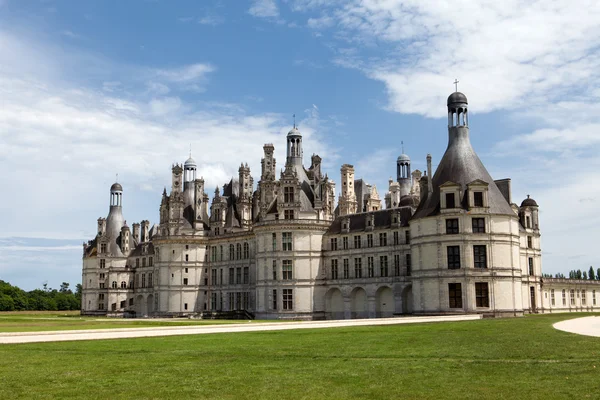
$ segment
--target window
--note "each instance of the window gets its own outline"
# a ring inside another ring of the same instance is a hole
[[[532,238],[531,236],[527,236],[527,246],[528,248],[532,248],[533,247],[532,244]]]
[[[293,279],[293,275],[292,260],[283,260],[282,263],[282,279],[285,280],[291,280]]]
[[[211,310],[216,310],[217,302],[217,293],[213,293],[215,292],[211,293],[211,297],[210,304]]]
[[[293,310],[293,293],[292,289],[283,289],[283,309],[286,310]]]
[[[249,284],[249,267],[244,267],[243,272],[243,283],[245,284]]]
[[[142,261],[142,267],[146,267],[146,258],[143,258]]]
[[[337,250],[337,238],[331,238],[330,240],[330,244],[331,250]]]
[[[400,256],[399,254],[395,254],[394,257],[394,276],[400,276]]]
[[[576,290],[572,289],[570,291],[570,305],[575,305],[575,291]]]
[[[387,233],[380,233],[379,236],[379,245],[382,246],[387,246]]]
[[[592,305],[595,306],[596,306],[596,290],[593,290],[592,293]]]
[[[447,255],[448,269],[460,269],[460,247],[458,246],[448,246],[447,249]]]
[[[185,245],[185,249],[188,250],[189,249],[189,245]]]
[[[224,285],[225,283],[223,277],[223,268],[220,268],[219,271],[219,281],[220,285]]]
[[[234,268],[229,268],[229,276],[228,283],[231,284],[229,285],[234,284]]]
[[[121,309],[126,307],[126,300],[124,300],[120,302],[120,307]]]
[[[129,306],[133,306],[134,304],[134,300],[135,299],[131,298],[129,300]]]
[[[370,278],[374,277],[374,261],[373,257],[369,257],[367,258],[368,264],[368,277]]]
[[[526,228],[531,228],[531,218],[528,216],[526,216]]]
[[[242,258],[242,247],[240,243],[237,243],[236,248],[236,259],[238,260]]]
[[[243,268],[239,267],[237,268],[236,269],[236,284],[241,284],[242,282],[242,269]]]
[[[99,279],[105,279],[105,274],[104,273],[100,273],[99,275]]]
[[[476,299],[476,307],[489,307],[489,298],[488,283],[486,282],[482,282],[478,283],[475,283]]]
[[[472,218],[472,229],[473,233],[485,233],[485,219],[483,218]]]
[[[387,277],[388,275],[388,257],[386,256],[380,256],[380,276],[383,277]]]
[[[483,192],[480,192],[478,191],[473,193],[474,203],[474,207],[483,207]]]
[[[183,281],[183,285],[188,285],[188,278],[184,278]]]
[[[272,308],[273,310],[277,310],[277,290],[275,289],[273,290],[272,291]]]
[[[406,254],[406,274],[407,276],[411,276],[411,271],[412,267],[411,262],[411,254]]]
[[[122,281],[121,283],[121,287],[122,289],[126,289],[127,288],[127,284],[126,281]]]
[[[99,283],[99,287],[100,289],[104,289],[105,288],[105,284],[106,283],[103,282]]]
[[[448,284],[449,296],[449,308],[462,308],[462,292],[461,283],[450,283]]]
[[[235,258],[235,248],[233,244],[230,244],[229,247],[229,260],[234,260]]]
[[[140,265],[140,261],[139,258],[136,258],[136,267],[137,269]]]
[[[224,252],[223,245],[220,245],[219,248],[219,261],[223,261],[223,256]]]
[[[554,306],[555,306],[555,290],[553,289],[551,289],[551,305]]]
[[[344,279],[349,279],[350,276],[349,271],[349,259],[343,259],[343,275]]]
[[[360,235],[356,235],[355,237],[354,235],[354,248],[356,249],[360,249],[361,247],[361,239]]]
[[[336,259],[332,259],[331,262],[331,279],[334,279],[332,280],[338,279],[338,260]]]
[[[117,282],[115,281],[113,281],[111,285],[112,288],[115,289],[117,288]]]
[[[212,285],[216,285],[218,284],[217,279],[217,270],[215,269],[211,269],[211,283]]]
[[[103,301],[104,299],[104,295],[102,292],[100,295],[99,293],[98,299]]]
[[[277,280],[277,261],[275,260],[273,260],[272,267],[272,278],[273,280]]]
[[[185,256],[185,261],[188,262],[189,260],[189,256],[187,253]]]
[[[294,188],[292,187],[284,187],[284,203],[293,203],[294,201]]]
[[[277,237],[276,233],[272,233],[272,250],[275,251],[277,250]]]
[[[393,241],[394,245],[398,245],[399,243],[399,233],[398,231],[394,231],[393,234]]]
[[[250,257],[249,252],[249,245],[246,241],[243,246],[243,257],[244,259],[248,259]]]
[[[294,210],[284,210],[284,219],[289,220],[293,220],[294,218]]]
[[[459,223],[458,219],[446,219],[446,234],[458,234],[459,232]]]
[[[154,274],[150,273],[148,275],[148,287],[153,287],[153,275]]]
[[[355,278],[362,278],[362,258],[354,258],[355,276]]]
[[[242,295],[242,305],[243,309],[248,309],[249,307],[249,292],[243,292]]]
[[[105,309],[104,308],[104,303],[99,303],[98,305],[98,309],[101,310]]]
[[[410,231],[406,230],[408,231],[405,231],[405,244],[410,244]]]
[[[529,276],[534,276],[534,270],[533,259],[534,258],[530,257],[528,259],[529,272]]]
[[[348,237],[343,237],[342,240],[343,244],[343,248],[344,250],[348,249]]]
[[[564,288],[562,291],[562,305],[565,306],[566,306],[566,291]]]
[[[153,256],[149,257],[149,262],[148,264],[151,268],[153,265],[153,257],[151,257]]]
[[[372,246],[373,248],[373,235],[371,234],[367,234],[367,247],[371,248]]]
[[[455,208],[455,194],[453,193],[447,193],[445,194],[446,202],[446,208]]]
[[[292,251],[292,233],[290,232],[283,232],[282,235],[282,250],[285,251]]]
[[[103,269],[106,267],[106,260],[104,259],[100,259],[100,268]]]
[[[184,310],[188,310],[188,303],[184,303]]]
[[[582,306],[585,306],[586,304],[586,292],[587,291],[583,290],[581,292],[581,302]]]
[[[487,256],[486,245],[474,245],[473,247],[474,263],[474,267],[483,269],[487,268]]]

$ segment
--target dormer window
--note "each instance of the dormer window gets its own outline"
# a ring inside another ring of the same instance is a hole
[[[479,208],[488,207],[488,203],[487,199],[488,193],[488,183],[481,180],[475,180],[467,185],[468,189],[468,203],[470,208]]]
[[[474,206],[477,207],[483,207],[483,192],[479,192],[479,191],[473,193],[474,199]]]
[[[289,220],[290,220],[294,219],[294,210],[284,210],[284,219]]]
[[[440,208],[449,212],[454,212],[459,206],[461,194],[461,187],[460,185],[450,181],[448,181],[441,185],[440,186]]]
[[[294,188],[292,187],[284,187],[284,203],[293,203],[294,201]]]
[[[526,216],[526,228],[531,228],[531,218],[528,216]]]
[[[446,196],[446,208],[454,208],[456,207],[455,198],[455,194],[453,193],[446,193],[445,198]]]

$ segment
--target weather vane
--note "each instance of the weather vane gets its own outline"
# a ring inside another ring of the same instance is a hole
[[[116,182],[118,182],[118,172],[116,175]]]
[[[459,82],[456,78],[454,82],[453,82],[455,85],[455,89],[456,93],[458,91],[457,86]]]
[[[404,148],[403,141],[401,141],[402,151],[403,155],[404,153]]]
[[[296,117],[294,112],[293,117],[294,128],[296,128]]]

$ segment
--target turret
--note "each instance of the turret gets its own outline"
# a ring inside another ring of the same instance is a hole
[[[121,233],[121,229],[125,223],[122,213],[123,187],[118,183],[114,183],[110,189],[110,202],[109,213],[106,219],[106,235],[108,239],[108,253],[109,253],[115,256],[122,256],[120,249],[117,245],[116,241]]]
[[[125,222],[121,230],[120,242],[121,248],[122,253],[126,256],[129,254],[131,246],[131,237],[130,230],[128,226]]]
[[[132,234],[133,240],[135,240],[138,244],[140,241],[140,225],[139,223],[135,223],[132,225],[133,229]]]
[[[402,197],[409,194],[411,189],[411,180],[410,157],[405,154],[401,154],[397,160],[397,181],[400,187],[400,197]]]
[[[247,163],[241,165],[238,171],[239,173],[239,186],[238,209],[240,216],[240,221],[243,228],[249,228],[252,216],[252,203],[253,183],[253,179],[250,174],[250,169]]]
[[[342,215],[352,214],[356,213],[358,204],[354,188],[354,173],[355,173],[353,165],[345,164],[341,168],[341,194],[339,198],[339,214]]]
[[[265,181],[268,180],[275,180],[276,174],[276,160],[274,157],[274,148],[273,144],[268,143],[263,146],[264,156],[261,161],[261,180]]]
[[[536,201],[527,194],[527,198],[523,200],[519,209],[519,216],[521,223],[525,228],[530,229],[539,230],[539,207]]]
[[[294,123],[294,127],[288,132],[287,139],[287,154],[286,165],[295,165],[302,166],[303,151],[302,146],[302,137],[300,133]]]

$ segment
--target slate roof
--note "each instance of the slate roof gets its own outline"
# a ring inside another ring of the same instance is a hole
[[[339,216],[333,221],[327,232],[329,234],[335,234],[342,233],[342,221],[348,219],[350,220],[349,231],[350,233],[363,231],[367,228],[367,216],[373,215],[374,219],[374,225],[373,227],[375,230],[388,228],[392,225],[393,215],[399,212],[400,216],[400,226],[404,227],[408,226],[408,222],[411,217],[411,210],[408,206],[404,208],[386,209],[382,210]]]

